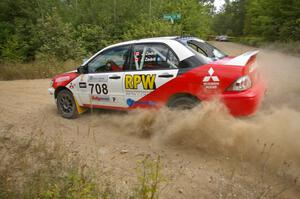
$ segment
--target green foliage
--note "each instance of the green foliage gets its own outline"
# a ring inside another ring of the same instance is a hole
[[[228,34],[234,36],[248,37],[241,40],[247,41],[247,38],[250,38],[248,42],[256,44],[266,42],[280,41],[281,42],[300,41],[300,14],[299,10],[300,4],[300,0],[237,0],[235,1],[228,1],[221,12],[215,15],[213,21],[213,30],[218,34]]]
[[[128,31],[126,31],[122,37],[125,40],[137,39],[150,37],[163,36],[168,36],[173,35],[180,34],[180,25],[173,25],[166,21],[160,20],[150,21],[146,20],[142,20],[137,24],[130,24]]]
[[[77,59],[84,54],[84,50],[81,46],[82,42],[80,40],[76,40],[74,30],[70,23],[63,23],[59,16],[54,14],[55,15],[45,17],[44,19],[39,19],[36,26],[37,32],[37,36],[40,43],[41,41],[41,45],[39,49],[40,55],[42,57],[50,57],[59,58],[63,60],[72,59]]]
[[[24,40],[17,35],[12,35],[12,36],[8,38],[5,44],[3,44],[2,51],[2,55],[3,59],[4,59],[11,62],[20,62],[26,59],[25,54],[26,56],[26,42],[24,42]]]
[[[144,37],[161,36],[178,34],[184,34],[202,36],[206,36],[210,31],[210,24],[211,18],[210,14],[211,4],[206,1],[188,0],[179,1],[175,0],[168,0],[164,1],[156,0],[126,0],[128,1],[118,0],[109,1],[103,0],[70,0],[66,1],[56,0],[34,0],[30,1],[24,0],[2,0],[0,4],[0,61],[29,61],[42,58],[46,61],[49,57],[61,60],[74,59],[80,60],[85,56],[94,53],[107,45],[121,41]],[[182,19],[178,21],[173,25],[168,21],[163,20],[163,14],[177,12],[181,13]]]
[[[243,31],[245,14],[245,8],[246,10],[245,4],[247,0],[239,0],[237,1],[233,1],[226,4],[221,12],[215,15],[213,20],[212,27],[212,28],[216,34],[220,35],[225,34],[233,36],[239,36],[243,35]]]
[[[110,40],[109,36],[107,35],[102,27],[98,25],[82,24],[83,25],[79,25],[75,34],[78,34],[75,36],[79,39],[78,40],[82,42],[82,44],[87,52],[95,53],[96,52],[100,49],[105,47],[109,44]]]

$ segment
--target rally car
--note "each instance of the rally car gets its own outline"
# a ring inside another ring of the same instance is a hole
[[[208,43],[195,37],[158,37],[124,42],[109,46],[101,50],[83,63],[77,70],[58,75],[52,79],[49,91],[56,101],[57,107],[62,116],[66,118],[75,118],[87,108],[96,108],[126,110],[137,108],[143,108],[168,106],[174,108],[189,108],[206,100],[210,100],[216,96],[227,106],[230,113],[236,116],[252,115],[257,109],[265,90],[264,83],[258,76],[256,60],[257,51],[248,52],[236,57],[231,57],[227,55]]]

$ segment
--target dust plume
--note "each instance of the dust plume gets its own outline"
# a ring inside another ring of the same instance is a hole
[[[220,154],[232,157],[240,158],[252,161],[263,161],[259,155],[265,151],[268,151],[270,158],[270,162],[275,168],[279,167],[282,163],[288,161],[293,165],[293,174],[297,173],[300,174],[300,110],[299,106],[300,98],[300,59],[278,53],[263,50],[258,59],[259,66],[261,67],[261,76],[267,80],[268,84],[268,93],[259,111],[253,116],[245,118],[234,118],[229,114],[224,106],[217,101],[208,102],[204,102],[198,107],[191,110],[181,111],[173,111],[168,109],[154,110],[138,110],[122,115],[118,114],[97,116],[95,123],[97,125],[105,126],[112,131],[123,133],[136,135],[150,139],[159,144],[176,146],[181,149],[195,149],[211,154]]]

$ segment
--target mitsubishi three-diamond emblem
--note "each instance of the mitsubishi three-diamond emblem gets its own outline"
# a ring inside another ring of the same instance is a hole
[[[208,71],[209,76],[205,76],[203,80],[203,82],[209,82],[210,80],[211,79],[213,80],[211,81],[218,82],[219,80],[219,78],[217,76],[213,76],[214,72],[213,68],[211,66],[210,69]]]
[[[210,89],[216,89],[219,85],[219,81],[220,81],[218,77],[219,76],[214,75],[214,71],[215,72],[213,68],[211,66],[210,69],[209,68],[208,73],[209,75],[204,77],[203,80],[203,84],[205,88]]]

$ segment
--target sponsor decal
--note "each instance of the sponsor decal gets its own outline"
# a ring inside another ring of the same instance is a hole
[[[134,52],[134,60],[138,66],[137,62],[139,62],[140,58],[139,59],[140,55],[140,52],[136,51],[138,52]]]
[[[219,83],[220,81],[218,77],[219,76],[214,75],[214,71],[212,67],[210,67],[210,70],[209,68],[208,73],[209,75],[204,77],[203,80],[203,86],[207,89],[217,89],[219,87]]]
[[[79,82],[79,88],[87,88],[87,86],[86,82]]]
[[[92,95],[91,98],[91,100],[96,101],[110,101],[110,100],[109,96],[100,96]]]
[[[156,76],[155,74],[150,74],[144,75],[146,74],[139,75],[141,74],[136,74],[134,75],[125,75],[125,89],[138,89],[138,86],[141,85],[142,85],[143,89],[146,90],[155,90],[156,88],[155,80]]]
[[[126,96],[144,96],[150,93],[152,92],[148,90],[149,91],[143,90],[144,91],[132,90],[128,90],[125,92]]]
[[[100,75],[98,76],[89,76],[88,81],[91,82],[108,82],[108,76],[106,75]]]
[[[71,82],[69,85],[70,90],[71,89],[75,88],[76,84],[75,84]]]
[[[152,101],[136,101],[130,98],[129,97],[126,101],[128,106],[139,105],[146,105],[155,106],[156,104],[156,102]]]
[[[66,81],[70,80],[70,77],[68,76],[62,76],[64,77],[59,77],[54,81],[57,83]]]

